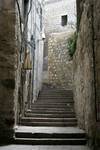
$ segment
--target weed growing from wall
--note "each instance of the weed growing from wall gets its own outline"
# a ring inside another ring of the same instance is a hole
[[[69,52],[69,54],[72,58],[76,50],[77,37],[77,33],[75,31],[74,34],[70,35],[72,36],[67,40],[67,48]]]

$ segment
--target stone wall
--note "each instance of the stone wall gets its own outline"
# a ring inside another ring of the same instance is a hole
[[[17,62],[16,59],[15,38],[15,17],[16,19],[15,10],[15,5],[13,0],[1,0],[0,3],[0,142],[5,139],[6,141],[6,138],[12,138],[13,134],[13,127],[15,122],[14,103],[15,81],[15,77],[16,67]]]
[[[83,11],[84,1],[86,0],[76,0],[77,8],[77,30],[79,30],[80,20],[81,22],[81,16]]]
[[[75,30],[76,26],[76,0],[69,0],[71,1],[67,0],[45,0],[45,17],[44,15],[45,20],[44,22],[45,26],[45,30],[46,38],[44,48],[44,75],[48,68],[48,58],[47,60],[48,52],[48,39],[50,34],[53,33],[69,32],[69,30],[72,31],[73,27]],[[67,15],[68,19],[67,17],[67,24],[64,26],[62,26],[62,17],[63,15]]]
[[[49,80],[48,82],[52,85],[58,87],[67,89],[71,89],[72,87],[72,61],[70,61],[70,58],[69,53],[67,47],[67,42],[68,36],[69,38],[72,32],[73,34],[73,31],[68,33],[68,32],[52,34],[49,39],[48,42],[49,43],[48,46],[48,80]]]
[[[24,69],[23,65],[24,61],[25,52],[23,49],[23,53],[19,53],[21,52],[21,41],[20,22],[18,8],[16,3],[12,0],[4,1],[5,0],[1,1],[0,2],[0,20],[1,18],[0,25],[0,74],[0,121],[0,142],[2,142],[1,138],[2,139],[11,139],[13,138],[14,130],[14,126],[19,123],[19,120],[21,116],[24,112],[26,99],[30,100],[29,99],[29,78],[27,78],[28,71]],[[20,3],[20,9],[22,5]]]
[[[97,134],[96,136],[97,140],[96,140],[100,147],[100,1],[96,0],[92,1],[94,2],[94,8],[93,6],[94,11],[94,15],[93,16],[94,20],[93,22],[94,26],[93,30],[94,28],[94,58],[95,68],[95,72],[96,88],[96,104],[97,120]]]
[[[76,108],[76,112],[78,120],[79,127],[86,130],[90,138],[95,136],[96,119],[95,116],[96,116],[95,109],[95,95],[94,72],[94,56],[93,58],[94,50],[94,45],[93,47],[94,41],[93,20],[93,14],[92,1],[90,0],[86,0],[84,3],[83,8],[82,15],[81,15],[79,31],[78,35],[77,48],[76,52],[74,56],[73,64],[74,68],[73,70],[74,74],[74,96]]]
[[[94,23],[93,21],[94,25],[94,45],[95,59],[95,67],[96,77],[95,75],[96,79],[96,94],[97,108],[97,113],[98,111],[97,118],[99,122],[100,120],[100,1],[95,1],[94,6],[94,11],[95,9],[94,14]]]

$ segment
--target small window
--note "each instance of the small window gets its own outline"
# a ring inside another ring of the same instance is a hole
[[[67,15],[63,15],[65,16],[61,16],[61,22],[62,20],[61,24],[62,26],[66,26],[67,25],[68,17]]]

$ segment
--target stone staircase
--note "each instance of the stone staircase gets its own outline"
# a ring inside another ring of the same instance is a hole
[[[62,126],[60,127],[67,126],[77,126],[77,120],[75,116],[74,105],[73,99],[73,95],[71,90],[67,90],[67,91],[59,89],[50,89],[46,88],[48,89],[44,89],[40,94],[37,101],[32,105],[32,110],[30,111],[25,112],[25,116],[21,118],[21,125],[28,126],[55,126],[57,127]]]
[[[20,127],[15,131],[15,142],[21,144],[28,144],[57,145],[82,145],[86,144],[86,134],[81,130],[77,128],[77,120],[75,114],[74,107],[73,94],[71,90],[66,90],[51,88],[44,88],[39,95],[38,100],[33,103],[35,104],[32,104],[31,112],[30,110],[25,112],[25,114],[21,119],[20,123]]]

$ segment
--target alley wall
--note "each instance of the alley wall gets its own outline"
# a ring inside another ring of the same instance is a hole
[[[6,138],[12,138],[13,134],[13,127],[15,122],[14,103],[15,82],[15,74],[17,67],[16,49],[15,34],[15,20],[16,16],[15,11],[15,4],[13,0],[1,0],[0,3],[0,141],[5,138],[6,141]]]
[[[78,31],[77,49],[75,55],[74,54],[73,64],[74,70],[73,68],[74,76],[74,97],[76,109],[76,112],[78,120],[78,124],[80,128],[85,129],[90,139],[92,139],[92,140],[97,137],[96,132],[98,133],[98,138],[100,141],[99,133],[100,127],[98,131],[97,126],[98,126],[100,119],[100,115],[99,117],[100,111],[100,92],[99,88],[100,82],[99,83],[100,74],[99,70],[100,66],[100,43],[99,38],[100,30],[99,26],[100,22],[100,12],[99,14],[100,6],[100,2],[97,0],[92,0],[94,1],[89,0],[85,0],[81,1],[77,0],[80,12],[78,12],[78,15],[80,22],[78,25],[78,27],[79,33]]]

